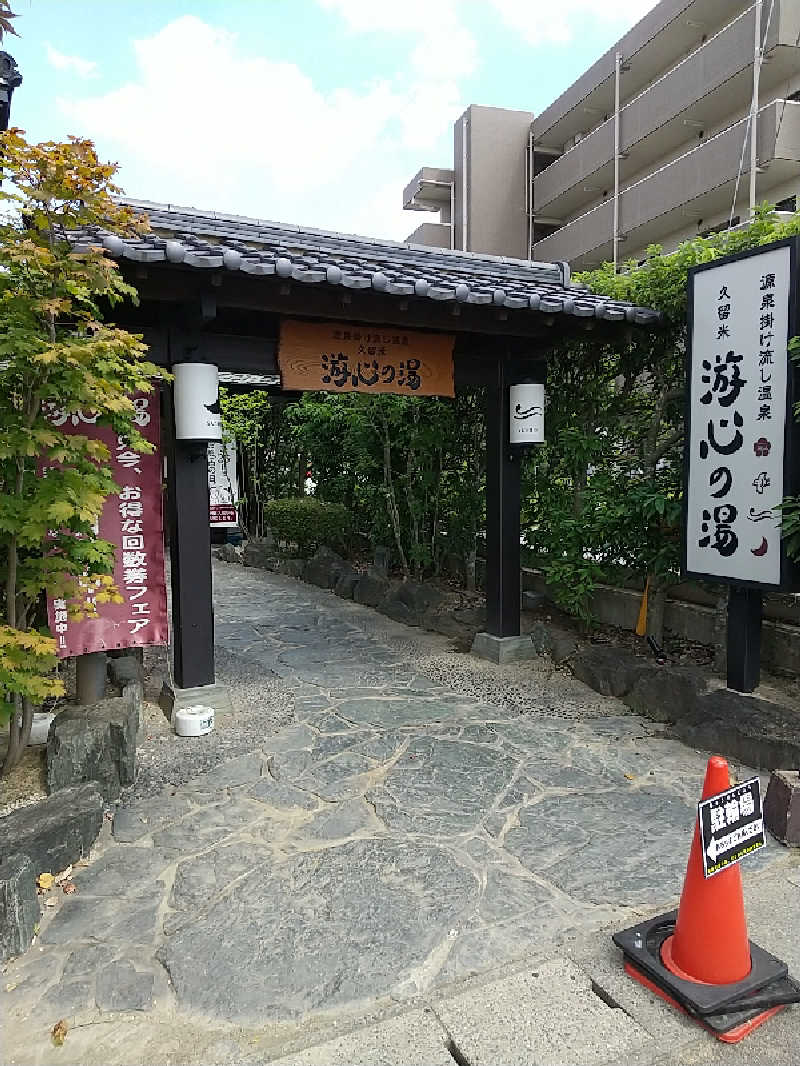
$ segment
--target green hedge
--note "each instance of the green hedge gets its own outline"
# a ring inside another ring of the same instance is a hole
[[[310,556],[322,545],[341,553],[346,550],[349,531],[349,517],[347,509],[342,505],[322,502],[311,497],[269,500],[264,509],[265,523],[279,540],[296,543],[300,556]]]

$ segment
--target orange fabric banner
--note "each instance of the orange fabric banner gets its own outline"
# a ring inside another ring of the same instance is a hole
[[[454,336],[403,330],[391,327],[361,326],[330,322],[321,323],[282,319],[281,324],[278,357],[282,388],[287,390],[377,393],[454,396],[453,358]]]

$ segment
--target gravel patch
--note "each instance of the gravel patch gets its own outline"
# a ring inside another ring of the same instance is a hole
[[[443,636],[397,623],[368,608],[346,602],[349,621],[357,625],[367,634],[410,659],[417,674],[452,691],[507,710],[511,709],[520,714],[540,713],[572,720],[632,714],[629,708],[619,701],[596,692],[576,679],[567,668],[555,666],[549,658],[500,665],[454,650],[452,641]],[[307,589],[320,605],[330,606],[331,594],[302,585],[303,593]]]
[[[216,652],[216,680],[229,687],[234,714],[218,718],[216,728],[205,736],[193,738],[178,737],[155,701],[163,680],[167,675],[166,648],[151,648],[145,656],[148,701],[145,706],[137,750],[137,776],[135,784],[121,796],[122,803],[153,796],[169,785],[180,785],[234,757],[261,749],[265,738],[294,722],[292,686],[257,664],[220,648]]]

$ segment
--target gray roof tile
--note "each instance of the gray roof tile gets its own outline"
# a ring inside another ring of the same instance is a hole
[[[77,244],[101,242],[113,257],[143,263],[165,260],[200,269],[223,268],[255,276],[277,275],[304,284],[325,284],[354,289],[370,289],[393,296],[416,296],[437,301],[483,305],[545,313],[562,312],[569,315],[653,326],[660,318],[657,312],[590,293],[584,286],[572,285],[567,263],[544,263],[387,241],[157,203],[126,200],[127,204],[147,213],[153,231],[140,238],[122,238],[94,227],[75,234]]]

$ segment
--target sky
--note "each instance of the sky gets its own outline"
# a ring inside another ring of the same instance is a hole
[[[422,219],[402,209],[402,189],[422,165],[452,167],[453,124],[467,105],[476,104],[540,112],[654,5],[652,0],[12,0],[19,39],[8,36],[3,45],[16,59],[24,80],[13,99],[12,122],[35,141],[64,139],[69,133],[93,139],[101,157],[119,162],[119,182],[131,197],[391,239],[404,239]]]

